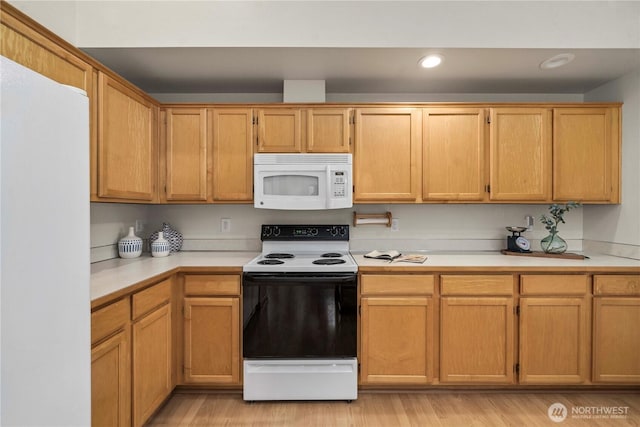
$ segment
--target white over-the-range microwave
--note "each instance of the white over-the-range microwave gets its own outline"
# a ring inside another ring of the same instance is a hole
[[[294,210],[314,210],[347,208],[352,207],[352,154],[255,154],[254,159],[254,204],[255,208]]]

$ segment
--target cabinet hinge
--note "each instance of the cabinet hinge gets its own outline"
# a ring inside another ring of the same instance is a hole
[[[490,193],[490,185],[486,185],[485,188],[485,192]]]
[[[515,306],[514,309],[514,314],[516,315],[520,315],[520,306]]]
[[[520,369],[519,364],[520,363],[516,363],[514,366],[514,373],[519,374]]]
[[[358,314],[361,315],[361,305],[359,305],[358,308]]]
[[[486,118],[486,122],[487,124],[491,124],[491,117],[489,113]]]
[[[358,363],[357,368],[358,373],[362,372],[361,371],[361,365],[362,364]]]

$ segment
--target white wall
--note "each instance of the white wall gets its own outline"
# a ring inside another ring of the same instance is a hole
[[[353,250],[390,249],[413,250],[497,250],[505,248],[507,231],[503,227],[510,225],[524,225],[524,215],[532,215],[535,219],[533,231],[524,233],[539,250],[538,241],[548,234],[539,221],[540,215],[547,212],[547,205],[357,205],[352,208],[329,211],[287,211],[256,209],[251,205],[207,205],[155,206],[150,212],[150,223],[149,232],[159,229],[163,222],[168,222],[185,237],[185,250],[260,250],[259,236],[261,224],[304,223],[331,223],[352,224],[354,211],[361,213],[383,213],[389,210],[400,223],[400,231],[393,231],[382,225],[362,225],[351,228],[351,246]],[[582,250],[582,209],[566,214],[567,223],[560,226],[560,234],[569,242],[570,250]],[[231,233],[221,233],[220,228],[221,218],[231,218]]]
[[[228,46],[357,47],[433,47],[560,48],[637,48],[640,35],[638,20],[640,4],[633,2],[604,1],[594,2],[562,1],[447,1],[373,1],[369,2],[355,1],[139,1],[82,1],[77,3],[78,17],[78,47]]]
[[[136,220],[142,220],[148,224],[141,233],[136,233],[141,237],[146,238],[151,232],[148,227],[149,210],[154,208],[148,205],[105,203],[91,203],[90,210],[90,232],[91,262],[95,262],[116,257],[118,256],[117,247],[118,240],[126,235],[130,226],[134,226]]]
[[[587,247],[597,249],[604,252],[640,259],[640,71],[635,71],[585,94],[585,101],[623,101],[622,110],[622,205],[588,206],[584,208],[584,235]]]
[[[13,6],[33,19],[71,44],[76,45],[76,32],[77,26],[76,1],[71,1],[57,0],[53,1],[11,0],[9,2]]]

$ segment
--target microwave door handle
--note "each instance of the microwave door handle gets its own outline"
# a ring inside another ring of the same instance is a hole
[[[332,202],[331,191],[331,166],[327,164],[326,169],[326,199],[325,197],[326,203],[326,208],[330,210]]]

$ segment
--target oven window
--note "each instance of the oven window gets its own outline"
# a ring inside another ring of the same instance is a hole
[[[317,357],[356,357],[357,308],[356,279],[333,283],[329,281],[319,283],[315,281],[311,283],[303,278],[288,278],[280,282],[276,279],[263,280],[250,278],[245,274],[243,285],[243,357],[248,358],[294,358]]]
[[[315,176],[290,174],[292,175],[286,175],[268,176],[263,178],[263,189],[264,195],[283,196],[319,196],[319,177]]]

